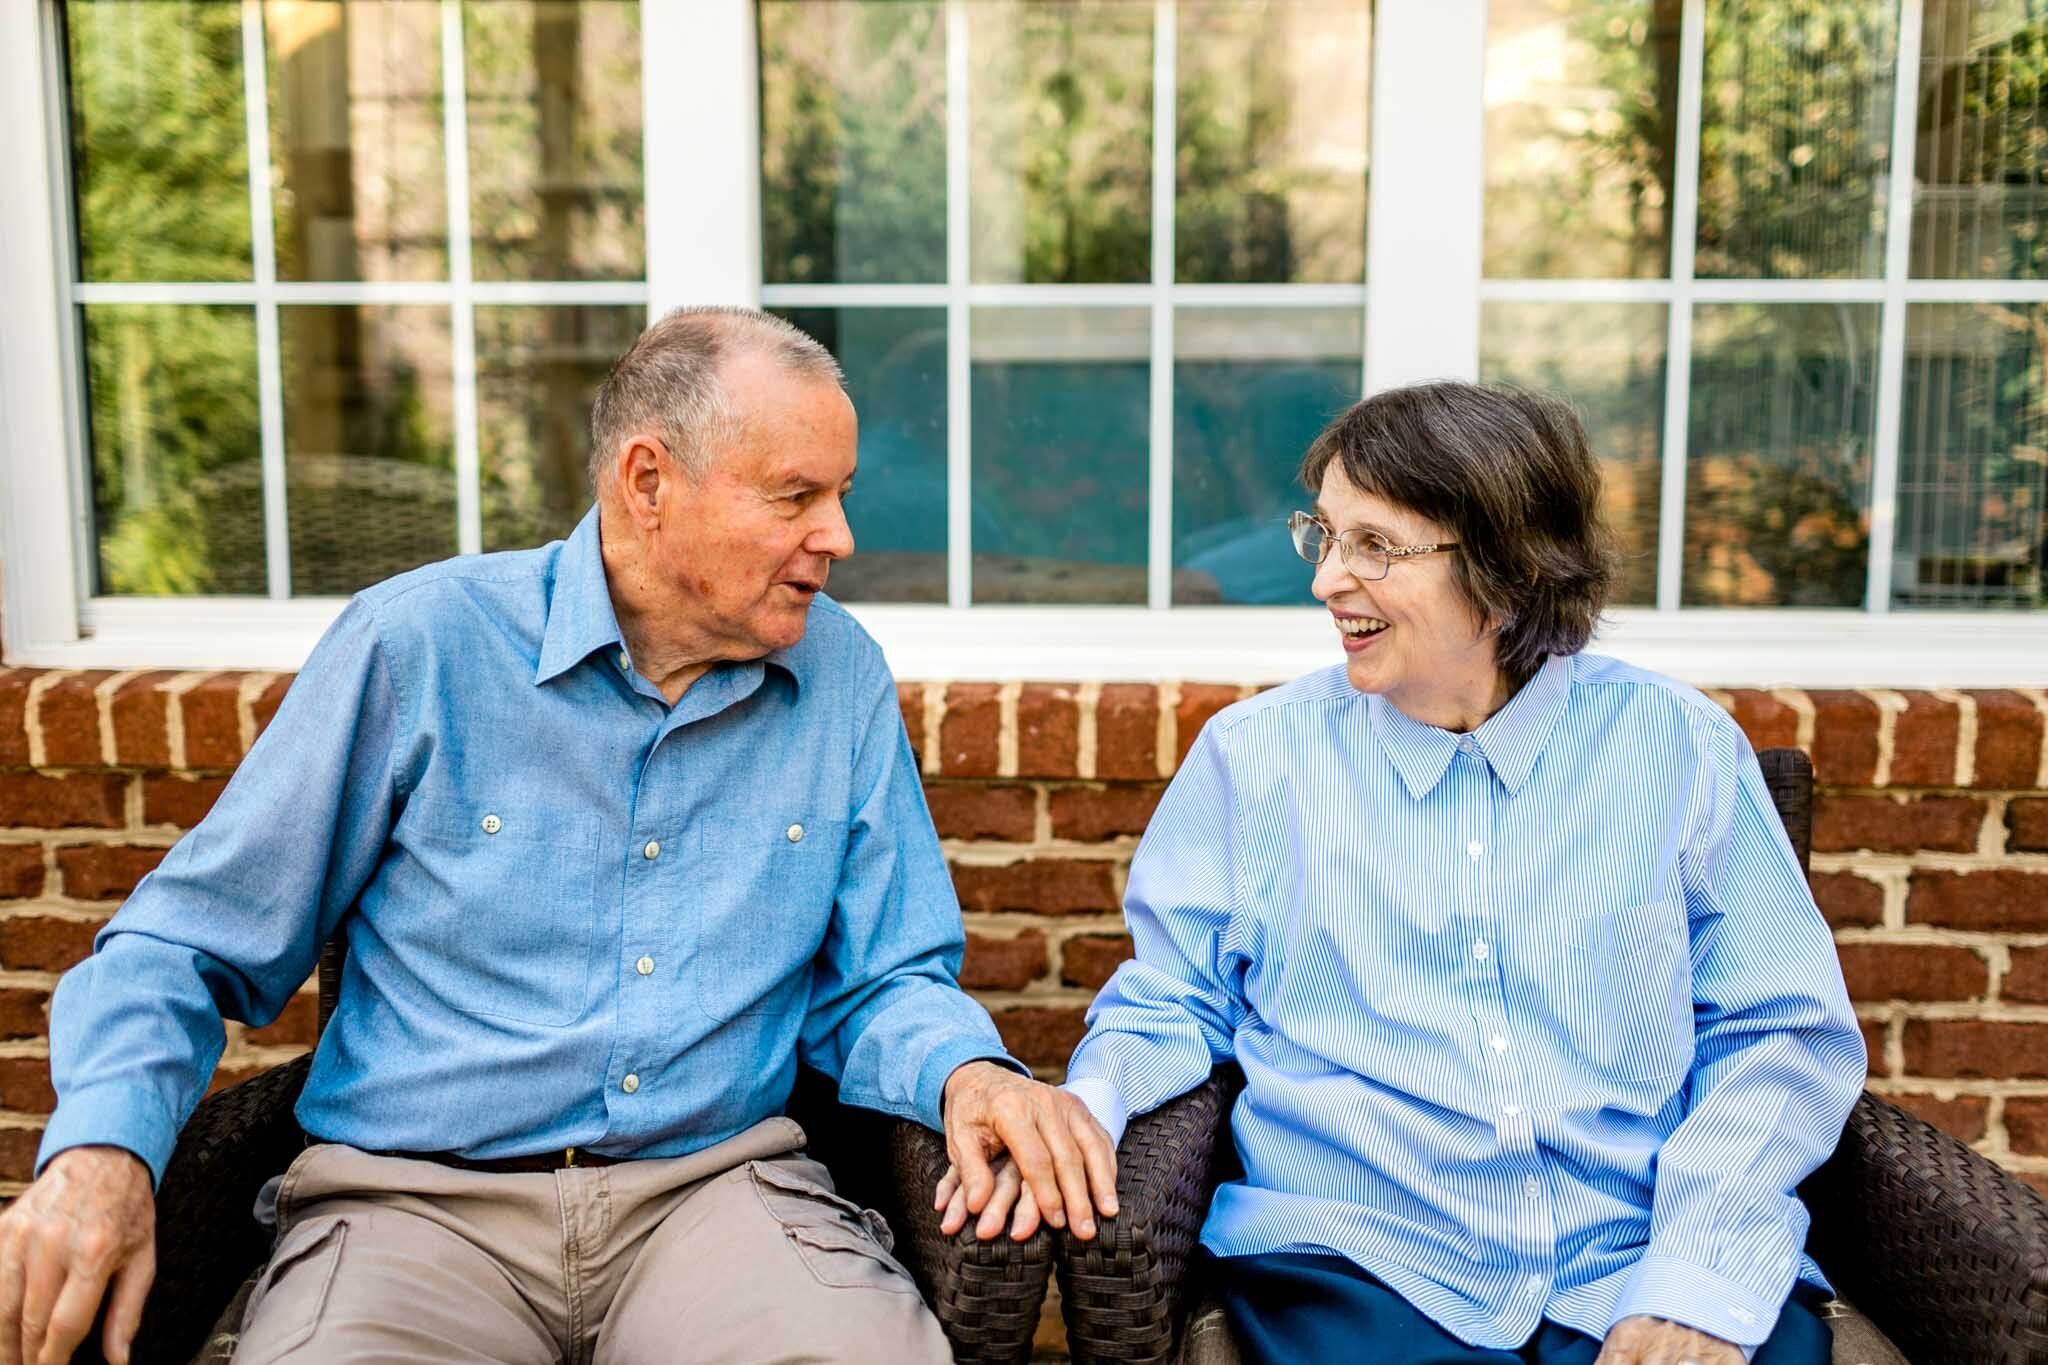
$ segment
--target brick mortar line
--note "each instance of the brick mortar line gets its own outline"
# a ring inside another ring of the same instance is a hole
[[[1932,694],[1938,699],[1953,704],[1957,709],[1958,723],[1953,781],[1957,787],[1968,787],[1975,779],[1975,752],[1979,731],[1979,721],[1975,698],[1966,692],[1950,688],[1932,689]]]
[[[114,696],[119,689],[135,678],[143,675],[148,670],[132,669],[114,673],[93,689],[101,757],[108,769],[118,766],[118,755],[112,706]]]
[[[1022,681],[1011,681],[1003,684],[998,691],[997,773],[999,777],[1014,778],[1018,776],[1020,735],[1019,704]]]
[[[2004,936],[1989,931],[1961,930],[1938,926],[1913,924],[1896,929],[1883,926],[1845,926],[1832,932],[1838,946],[1874,945],[1879,946],[1950,946],[1972,948],[1987,948],[1995,945],[2002,946],[2023,935]],[[2032,938],[2048,944],[2048,935],[2036,934]],[[2030,943],[2018,946],[2036,946]]]
[[[2018,1024],[2048,1024],[2048,1005],[1985,1000],[1963,1001],[1906,1001],[1891,997],[1885,1000],[1852,1002],[1859,1019],[1875,1023],[1879,1018],[1902,1023],[1906,1021]]]
[[[39,675],[32,680],[24,697],[23,726],[28,745],[29,767],[36,769],[48,768],[46,739],[40,711],[43,697],[57,684],[77,674],[80,670],[56,669]]]
[[[942,681],[926,681],[922,686],[922,708],[924,740],[922,759],[922,775],[927,778],[938,776],[942,768],[941,732],[946,710],[945,694],[946,684]]]
[[[1898,693],[1887,689],[1866,688],[1857,690],[1877,707],[1879,718],[1876,740],[1878,752],[1872,775],[1872,784],[1876,786],[1888,786],[1895,750],[1897,720],[1907,707],[1906,699]]]
[[[1096,776],[1098,751],[1098,707],[1102,683],[1093,681],[1080,684],[1076,690],[1076,773],[1078,777],[1092,779]]]
[[[1868,785],[1833,784],[1815,787],[1815,796],[1821,800],[1849,797],[1885,798],[1903,806],[1911,806],[1917,799],[1931,797],[1989,800],[1995,796],[2011,797],[2048,796],[2048,791],[2030,787],[2009,787],[1989,788],[1954,785],[1898,785],[1882,787]]]
[[[159,685],[158,690],[164,698],[167,750],[172,770],[189,771],[183,701],[185,695],[211,675],[204,672],[181,673]]]
[[[57,918],[80,923],[104,923],[118,910],[122,901],[96,901],[61,895],[52,895],[30,901],[10,902],[0,906],[0,922],[26,918]]]
[[[1795,745],[1810,754],[1813,750],[1816,730],[1816,711],[1810,698],[1804,690],[1788,688],[1769,689],[1768,695],[1781,702],[1795,713]]]
[[[2006,851],[1994,857],[1979,852],[1959,853],[1925,850],[1910,854],[1900,854],[1858,850],[1854,852],[1812,854],[1813,873],[1872,871],[1954,871],[1963,872],[2008,869],[2027,871],[2048,871],[2048,854],[2025,851]]]
[[[1170,779],[1174,774],[1178,727],[1178,710],[1180,702],[1180,681],[1174,680],[1157,684],[1157,708],[1155,732],[1155,769],[1160,779]]]
[[[252,671],[242,675],[237,691],[236,708],[239,747],[244,756],[252,748],[258,732],[254,711],[255,702],[281,675],[274,672]]]
[[[1104,856],[1121,855],[1126,859],[1138,846],[1138,836],[1116,836],[1112,839],[1099,842],[1084,842],[1049,838],[1028,843],[988,840],[940,839],[942,851],[951,859],[956,853],[1001,856],[1007,860],[1045,854],[1101,856],[1067,856],[1066,860],[1099,861]]]
[[[0,969],[0,989],[53,989],[63,973],[25,969]]]
[[[2048,1083],[2040,1080],[2003,1082],[1978,1079],[1956,1079],[1911,1077],[1901,1078],[1871,1077],[1865,1088],[1881,1095],[1907,1094],[1939,1099],[1968,1097],[1987,1098],[2048,1099]]]

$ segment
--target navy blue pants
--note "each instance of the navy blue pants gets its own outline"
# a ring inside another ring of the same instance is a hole
[[[1347,1259],[1333,1254],[1274,1253],[1220,1258],[1204,1253],[1205,1270],[1218,1293],[1246,1365],[1295,1365],[1299,1362],[1335,1362],[1366,1358],[1389,1365],[1593,1365],[1602,1342],[1578,1331],[1545,1320],[1531,1339],[1515,1350],[1470,1347],[1437,1325],[1391,1289]],[[1802,1285],[1785,1305],[1773,1333],[1755,1354],[1752,1365],[1829,1365],[1832,1334],[1811,1308],[1820,1297]]]

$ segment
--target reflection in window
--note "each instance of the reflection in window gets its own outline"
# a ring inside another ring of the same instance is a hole
[[[832,566],[827,591],[839,600],[861,602],[944,602],[947,598],[947,468],[946,315],[944,309],[924,308],[783,309],[782,315],[828,347],[840,361],[860,426],[855,492],[845,505],[856,553]]]
[[[272,154],[276,167],[274,210],[278,279],[291,281],[434,280],[447,278],[446,164],[441,95],[442,63],[439,6],[424,0],[266,0],[264,20],[268,58]]]
[[[1602,471],[1601,510],[1623,556],[1614,598],[1617,605],[1649,605],[1656,600],[1662,431],[1666,384],[1667,305],[1662,303],[1494,302],[1482,310],[1480,379],[1559,394],[1579,411]]]
[[[1489,8],[1485,87],[1486,113],[1485,272],[1495,278],[1657,278],[1669,274],[1680,55],[1680,0],[1494,0]]]
[[[287,306],[280,310],[292,589],[295,594],[346,594],[456,551],[455,487],[452,468],[449,316],[446,309],[420,306]]]
[[[1143,310],[1047,308],[976,309],[972,316],[973,598],[976,603],[1141,603],[1146,600],[1149,456],[1149,314]]]
[[[633,344],[645,319],[645,309],[619,306],[481,306],[475,310],[482,548],[486,551],[526,548],[567,536],[591,502],[588,468],[590,410],[598,389],[615,361]]]
[[[1893,601],[1900,606],[1953,607],[2048,607],[2048,367],[2048,304],[2034,303],[1918,304],[1908,309],[1897,515],[1892,572]]]
[[[1922,37],[1911,273],[1917,278],[2048,279],[2048,0],[1927,0]]]
[[[249,205],[239,10],[236,6],[193,2],[141,4],[123,0],[71,0],[63,12],[69,52],[71,158],[75,181],[81,278],[87,281],[230,281],[251,279]]]
[[[1868,492],[1874,413],[1879,306],[1861,304],[1703,304],[1696,307],[1688,447],[1683,600],[1687,605],[1855,607],[1864,601],[1868,544]]]
[[[1287,515],[1313,500],[1298,484],[1297,473],[1308,446],[1327,423],[1360,396],[1364,321],[1358,309],[1242,308],[1184,308],[1175,313],[1173,576],[1174,604],[1309,604],[1312,573],[1295,552],[1285,529]]]
[[[464,6],[464,60],[474,277],[483,280],[622,280],[645,275],[641,150],[642,102],[638,5],[627,0],[559,0],[470,3]]]
[[[1750,0],[1746,3],[1708,6],[1702,118],[1697,273],[1701,276],[1760,278],[1882,277],[1883,272],[1885,193],[1893,106],[1897,0]]]
[[[971,217],[972,278],[983,283],[1130,283],[1150,279],[1151,140],[1153,9],[1150,5],[1088,0],[1052,5],[990,0],[970,7]]]
[[[1357,283],[1364,276],[1371,8],[1367,0],[1184,0],[1178,7],[1176,279],[1196,283]]]
[[[941,282],[946,274],[946,87],[944,11],[940,4],[869,0],[822,4],[812,0],[762,0],[758,7],[761,81],[761,196],[763,277],[770,283]]]
[[[90,421],[100,592],[123,594],[262,594],[266,589],[266,558],[253,313],[247,307],[91,305],[83,310],[90,397]]]

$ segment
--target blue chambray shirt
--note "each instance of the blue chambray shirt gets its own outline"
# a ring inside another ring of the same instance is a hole
[[[679,1155],[711,1145],[783,1109],[799,1058],[838,1078],[844,1100],[938,1126],[943,1081],[962,1062],[1006,1057],[990,1016],[956,985],[964,928],[881,651],[847,613],[820,595],[800,644],[759,661],[715,665],[673,707],[630,666],[605,584],[594,509],[566,541],[529,551],[456,559],[397,577],[357,595],[324,638],[216,806],[142,883],[55,993],[50,1052],[58,1100],[38,1161],[79,1143],[113,1143],[139,1154],[157,1178],[223,1047],[222,1015],[260,1025],[277,1017],[337,927],[350,944],[339,1009],[321,1038],[297,1116],[312,1135],[363,1147],[503,1156],[574,1146],[608,1154]]]
[[[1601,1339],[1621,1317],[1651,1313],[1751,1348],[1768,1337],[1796,1274],[1826,1287],[1802,1249],[1808,1217],[1793,1190],[1832,1150],[1865,1075],[1864,1049],[1834,951],[1743,734],[1720,708],[1687,687],[1609,659],[1556,656],[1469,738],[1422,724],[1350,686],[1341,665],[1237,704],[1210,721],[1168,791],[1133,862],[1125,904],[1137,951],[1098,995],[1068,1081],[1112,1134],[1234,1057],[1248,1078],[1231,1123],[1246,1177],[1218,1190],[1201,1238],[1218,1255],[1327,1250],[1348,1257],[1468,1344],[1519,1347],[1546,1318]]]

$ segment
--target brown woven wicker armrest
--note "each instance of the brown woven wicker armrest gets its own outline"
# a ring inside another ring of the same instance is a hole
[[[949,1163],[942,1135],[918,1123],[898,1120],[890,1126],[889,1147],[900,1207],[893,1210],[899,1257],[913,1273],[948,1336],[958,1361],[1013,1364],[1028,1361],[1052,1269],[1050,1234],[1043,1228],[1021,1244],[1004,1235],[983,1243],[975,1238],[971,1224],[952,1237],[939,1230],[940,1215],[931,1208],[933,1194]]]
[[[1851,1113],[1836,1154],[1801,1187],[1814,1221],[1808,1247],[1841,1294],[1854,1303],[1914,1361],[2048,1362],[2048,1200],[1947,1134],[1875,1096],[1864,1094]]]
[[[271,1233],[254,1219],[254,1202],[263,1183],[286,1168],[305,1144],[293,1110],[311,1064],[310,1054],[208,1097],[199,1105],[181,1134],[156,1196],[156,1277],[146,1304],[133,1355],[136,1365],[189,1362],[205,1341],[218,1316],[245,1279],[270,1253]],[[97,1360],[97,1332],[75,1359]]]
[[[1084,1242],[1063,1231],[1055,1235],[1055,1259],[1073,1361],[1163,1362],[1170,1359],[1183,1301],[1187,1269],[1217,1181],[1218,1159],[1229,1157],[1228,1116],[1242,1078],[1234,1066],[1224,1066],[1195,1089],[1149,1113],[1132,1118],[1118,1147],[1118,1215],[1099,1220],[1097,1237]]]

